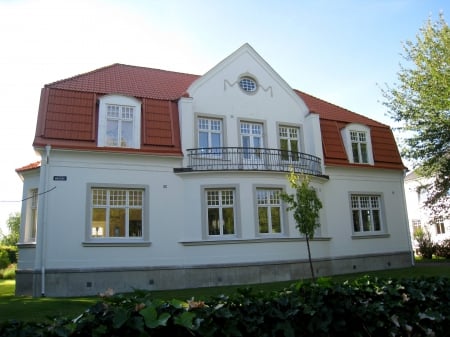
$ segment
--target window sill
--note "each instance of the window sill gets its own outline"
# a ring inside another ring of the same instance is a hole
[[[108,240],[100,241],[102,240],[98,240],[96,241],[86,241],[82,242],[82,246],[85,247],[147,247],[151,245],[151,241],[129,241],[131,240],[123,241],[114,241]]]
[[[354,234],[353,236],[352,234],[352,239],[371,239],[386,238],[390,237],[390,234],[364,234],[358,235],[360,234]]]
[[[265,238],[243,239],[218,239],[214,240],[208,239],[209,240],[191,241],[180,241],[179,243],[185,246],[196,246],[209,245],[232,244],[247,244],[281,242],[301,242],[307,240],[303,237],[271,237],[269,238]],[[316,237],[310,241],[330,241],[332,237]]]
[[[24,243],[17,243],[17,247],[20,248],[36,248],[36,242],[28,242]]]

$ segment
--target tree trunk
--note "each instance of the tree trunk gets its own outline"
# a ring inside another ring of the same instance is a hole
[[[315,277],[314,270],[312,262],[311,253],[310,251],[309,236],[310,235],[306,234],[306,240],[308,253],[308,257],[310,266],[311,274],[313,282],[315,282]]]

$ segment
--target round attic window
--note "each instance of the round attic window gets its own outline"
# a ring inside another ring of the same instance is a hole
[[[239,81],[239,85],[242,90],[248,93],[252,93],[256,91],[257,89],[257,84],[255,80],[253,78],[249,77],[242,77]]]

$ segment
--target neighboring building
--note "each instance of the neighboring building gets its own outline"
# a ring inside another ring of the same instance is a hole
[[[417,244],[414,239],[414,231],[419,228],[427,230],[431,235],[432,240],[437,243],[438,243],[446,239],[450,239],[450,219],[445,219],[441,222],[437,223],[430,223],[430,211],[424,206],[424,202],[428,199],[428,194],[429,186],[432,182],[432,178],[426,178],[419,175],[414,171],[412,171],[405,176],[405,192],[411,236],[415,250],[417,250]]]
[[[310,175],[324,206],[320,213],[321,226],[310,245],[317,276],[411,266],[412,252],[404,195],[404,168],[392,132],[388,126],[291,88],[249,45],[245,44],[202,76],[117,64],[46,85],[42,90],[34,147],[40,154],[43,161],[16,170],[24,182],[24,196],[16,287],[16,294],[59,296],[90,295],[112,288],[119,293],[136,288],[150,290],[294,280],[310,276],[306,244],[278,194],[283,191],[292,192],[287,181],[289,168]]]

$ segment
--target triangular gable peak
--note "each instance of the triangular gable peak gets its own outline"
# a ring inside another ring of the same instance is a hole
[[[304,112],[302,117],[308,114],[309,110],[305,103],[293,90],[281,76],[247,43],[234,52],[192,83],[187,90],[189,96],[194,98],[213,94],[218,100],[222,95],[229,103],[231,99],[237,101],[246,105],[246,101],[250,103],[249,99],[240,101],[239,98],[250,98],[253,96],[260,96],[259,100],[268,103],[273,103],[274,109],[277,109],[277,101],[285,101],[288,96],[293,105],[296,105],[295,110]],[[253,80],[256,87],[250,89],[247,96],[242,94],[242,89],[239,82],[243,79]]]

